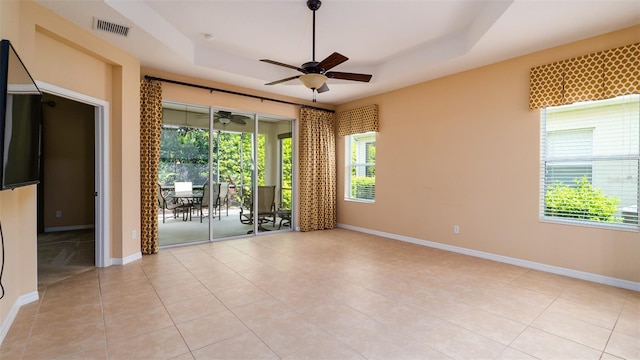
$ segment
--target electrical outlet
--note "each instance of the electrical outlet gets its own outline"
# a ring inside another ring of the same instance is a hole
[[[459,225],[454,225],[454,226],[453,230],[454,234],[459,234],[460,230],[460,229]]]
[[[57,210],[55,214],[56,218],[61,218],[62,216],[62,212],[63,211]]]
[[[137,232],[136,230],[132,230],[131,235],[131,239],[134,240],[137,238]]]

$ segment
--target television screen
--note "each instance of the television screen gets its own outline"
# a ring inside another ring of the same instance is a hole
[[[42,106],[42,96],[36,85],[8,40],[3,40],[0,44],[0,156],[2,163],[0,169],[1,190],[39,183],[39,172]]]

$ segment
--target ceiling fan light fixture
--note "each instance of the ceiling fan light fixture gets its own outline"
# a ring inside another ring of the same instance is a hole
[[[230,119],[225,117],[221,117],[219,120],[220,123],[224,125],[226,125],[230,123],[231,121]]]
[[[312,89],[317,89],[323,86],[326,81],[327,81],[328,77],[322,74],[312,73],[308,73],[298,77],[301,81],[307,88]]]

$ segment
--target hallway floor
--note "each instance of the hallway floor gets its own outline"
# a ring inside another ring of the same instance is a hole
[[[38,286],[40,287],[52,284],[83,272],[94,269],[95,263],[95,242],[94,229],[87,229],[85,230],[79,230],[55,232],[44,233],[38,234]]]
[[[0,359],[441,359],[640,359],[640,293],[341,229],[310,232],[284,232],[243,239],[164,249],[129,265],[90,270],[42,288],[40,300],[22,307],[0,349]]]

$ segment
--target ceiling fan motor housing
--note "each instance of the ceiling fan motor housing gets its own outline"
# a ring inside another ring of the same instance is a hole
[[[303,69],[308,73],[315,73],[320,74],[324,73],[324,69],[318,66],[320,62],[312,61],[310,62],[305,63],[300,67]]]

